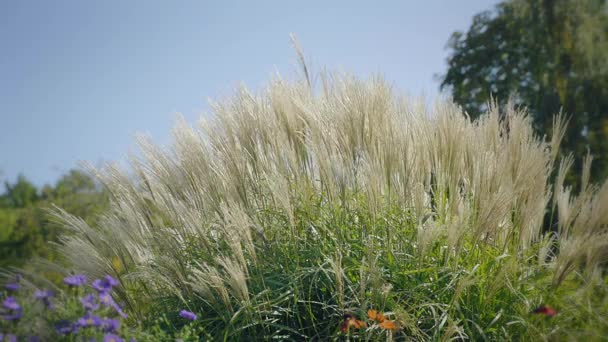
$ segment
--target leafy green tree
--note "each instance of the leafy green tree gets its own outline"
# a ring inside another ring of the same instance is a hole
[[[475,118],[483,112],[491,96],[500,103],[510,100],[529,109],[539,133],[551,133],[552,117],[561,110],[570,116],[569,128],[564,139],[563,148],[574,153],[579,162],[589,148],[595,158],[591,176],[597,181],[608,176],[608,76],[608,5],[606,0],[512,0],[499,3],[493,11],[485,11],[475,16],[468,32],[454,32],[448,44],[451,54],[448,59],[448,71],[442,78],[441,88],[450,92],[456,102],[462,106],[471,117]]]
[[[79,194],[96,192],[98,189],[93,179],[87,174],[81,171],[77,170],[71,170],[68,174],[64,175],[57,183],[54,190],[55,197],[64,197],[71,194]]]
[[[37,190],[35,186],[23,175],[19,175],[16,183],[12,184],[5,182],[6,193],[3,197],[5,198],[4,203],[5,206],[16,208],[23,208],[32,205],[38,198]]]

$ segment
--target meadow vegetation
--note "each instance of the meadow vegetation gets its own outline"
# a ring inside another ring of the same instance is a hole
[[[608,335],[608,277],[608,183],[593,184],[589,181],[592,158],[587,156],[577,193],[563,183],[573,159],[558,152],[567,122],[562,116],[555,117],[551,136],[537,136],[524,108],[490,105],[487,113],[472,121],[456,104],[440,100],[430,110],[425,103],[398,95],[380,76],[362,80],[349,75],[321,73],[314,79],[304,66],[303,78],[292,82],[278,77],[257,94],[242,88],[230,99],[213,104],[214,118],[192,126],[179,118],[173,132],[173,144],[161,148],[145,138],[140,138],[141,155],[132,157],[129,172],[112,165],[92,172],[106,190],[111,202],[94,225],[58,208],[52,218],[69,232],[62,236],[59,251],[64,264],[40,263],[39,267],[69,274],[85,274],[91,279],[109,275],[118,281],[111,294],[128,315],[119,332],[133,337],[141,330],[157,339],[243,340],[248,339],[315,340],[337,339],[382,340],[599,340]]]

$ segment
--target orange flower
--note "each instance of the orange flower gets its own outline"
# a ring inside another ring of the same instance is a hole
[[[386,320],[381,323],[378,325],[382,328],[388,330],[393,330],[393,331],[397,329],[397,327],[394,321],[388,320]]]
[[[344,320],[341,326],[341,332],[345,334],[347,333],[351,326],[352,327],[356,329],[366,328],[367,324],[363,321],[357,319],[353,316],[349,314],[345,314],[344,316]]]
[[[368,315],[369,319],[376,321],[380,323],[384,322],[385,320],[385,316],[381,313],[375,310],[368,310]]]
[[[532,313],[539,314],[549,317],[553,317],[553,316],[557,315],[557,310],[556,310],[549,306],[542,305],[532,311]]]

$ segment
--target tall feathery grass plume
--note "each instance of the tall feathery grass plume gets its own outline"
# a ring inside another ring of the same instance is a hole
[[[138,141],[142,154],[132,157],[128,172],[111,164],[100,170],[90,169],[110,193],[111,206],[95,228],[59,209],[53,214],[68,230],[59,248],[71,269],[97,277],[108,273],[120,280],[119,296],[137,318],[185,304],[201,313],[212,335],[233,339],[253,332],[267,336],[298,338],[326,338],[340,333],[338,326],[345,312],[352,317],[371,308],[393,310],[397,324],[394,334],[406,334],[418,340],[472,337],[512,336],[494,326],[511,322],[523,334],[527,318],[515,319],[527,311],[535,294],[523,285],[523,280],[558,286],[566,281],[598,277],[607,261],[608,185],[591,185],[584,175],[582,191],[576,196],[562,183],[571,160],[562,161],[555,182],[552,177],[565,124],[563,117],[556,118],[552,137],[538,137],[525,110],[491,105],[486,115],[472,122],[454,102],[438,101],[432,108],[398,94],[380,75],[363,80],[347,74],[321,73],[318,87],[315,83],[295,40],[305,80],[288,81],[278,76],[257,93],[241,87],[232,98],[212,105],[213,119],[192,125],[179,117],[170,147],[161,147],[142,137]],[[495,308],[479,306],[482,297],[504,303],[506,313],[478,314]],[[559,230],[549,233],[543,222],[550,211],[559,223]],[[369,328],[367,334],[386,334],[382,329]],[[518,301],[509,308],[508,300]]]

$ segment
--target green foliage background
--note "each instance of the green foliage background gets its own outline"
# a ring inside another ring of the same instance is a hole
[[[93,224],[96,216],[107,207],[107,197],[90,175],[78,170],[71,170],[65,175],[53,186],[47,185],[39,189],[24,176],[20,174],[14,183],[5,182],[5,192],[0,197],[0,267],[4,268],[25,266],[28,260],[34,257],[39,257],[54,261],[58,257],[48,242],[56,242],[62,232],[61,228],[49,219],[48,210],[54,206],[58,206],[71,213],[82,218],[89,224]]]
[[[608,77],[608,3],[604,0],[513,0],[501,2],[492,10],[485,11],[475,16],[468,32],[454,32],[448,44],[451,54],[448,59],[448,70],[442,77],[441,88],[449,91],[456,103],[460,104],[471,117],[475,118],[485,111],[490,95],[502,104],[510,100],[529,109],[538,132],[545,135],[551,132],[553,115],[561,111],[571,118],[562,146],[566,152],[574,152],[577,162],[569,180],[581,171],[581,162],[588,149],[595,156],[591,179],[598,181],[608,176]]]

